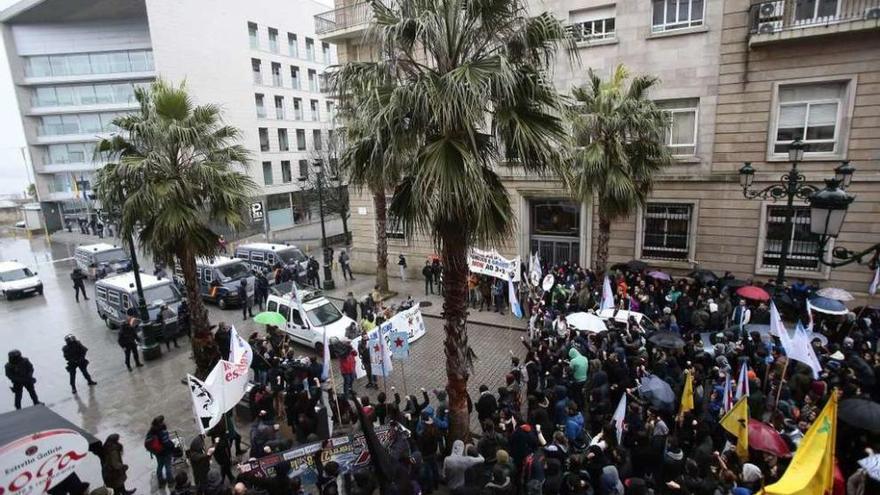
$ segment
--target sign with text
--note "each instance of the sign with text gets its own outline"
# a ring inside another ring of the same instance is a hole
[[[468,256],[469,271],[476,273],[515,282],[520,282],[520,259],[518,256],[512,259],[507,259],[503,257],[495,250],[487,251],[472,248]]]
[[[0,493],[33,494],[45,493],[73,473],[80,464],[85,462],[88,452],[88,441],[79,433],[69,429],[53,429],[28,435],[8,443],[0,448],[0,464],[2,471],[0,478]]]
[[[250,209],[252,221],[257,222],[262,222],[264,219],[264,210],[262,202],[254,202],[250,204]]]

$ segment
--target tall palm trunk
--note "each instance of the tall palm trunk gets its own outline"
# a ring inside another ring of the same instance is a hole
[[[190,324],[192,332],[192,344],[193,354],[196,365],[196,376],[202,380],[206,377],[219,358],[219,351],[210,328],[207,311],[204,305],[199,288],[199,280],[197,274],[195,256],[185,248],[180,248],[177,254],[184,280],[184,288],[190,316]]]
[[[387,259],[387,237],[386,233],[387,215],[387,203],[384,188],[377,188],[373,193],[373,200],[375,212],[375,222],[377,246],[376,253],[376,261],[377,265],[376,274],[376,283],[381,293],[385,293],[389,292],[388,282]]]
[[[446,360],[447,382],[447,391],[449,399],[450,427],[452,438],[468,441],[470,437],[467,387],[469,376],[469,370],[473,357],[473,352],[469,346],[466,323],[467,319],[467,278],[468,274],[467,255],[467,242],[463,231],[460,227],[452,226],[439,232],[442,245],[441,254],[444,271],[443,276],[444,297],[443,312],[445,336],[444,345]]]
[[[599,213],[599,233],[597,239],[597,246],[595,267],[596,275],[601,279],[605,275],[607,268],[611,223],[610,219],[601,213]]]

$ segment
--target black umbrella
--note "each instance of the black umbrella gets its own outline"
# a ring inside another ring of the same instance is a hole
[[[848,424],[854,427],[876,433],[880,433],[880,404],[868,400],[860,399],[844,399],[839,403],[838,414],[838,418]]]
[[[734,290],[748,285],[750,284],[746,281],[738,279],[722,279],[721,285]]]
[[[610,266],[610,270],[613,271],[629,271],[629,267],[628,267],[627,263],[617,263]]]
[[[647,268],[647,264],[641,261],[637,260],[631,260],[625,264],[629,270],[639,272],[643,271]]]
[[[685,344],[684,340],[676,333],[666,331],[662,331],[653,334],[647,339],[657,346],[662,348],[675,349],[683,348]]]
[[[851,368],[862,385],[872,387],[876,382],[876,377],[873,368],[862,358],[856,355],[852,355],[846,361],[847,365]]]
[[[718,276],[713,272],[709,270],[703,269],[697,269],[692,271],[687,275],[690,277],[701,283],[706,284],[715,282],[718,280]]]
[[[674,407],[675,395],[670,385],[665,381],[654,375],[647,375],[641,381],[638,391],[640,396],[651,404],[654,408],[668,411],[672,411]]]

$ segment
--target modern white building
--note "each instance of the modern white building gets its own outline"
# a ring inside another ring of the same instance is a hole
[[[244,145],[253,153],[249,172],[259,186],[270,229],[277,233],[311,218],[309,203],[302,191],[309,188],[316,164],[332,160],[327,148],[333,140],[334,103],[325,97],[321,74],[327,66],[336,62],[335,48],[314,36],[314,16],[327,7],[311,0],[252,0],[245,2],[226,0],[23,0],[0,13],[0,21],[39,195],[50,231],[60,227],[66,215],[80,214],[88,208],[95,171],[101,164],[92,158],[96,141],[113,133],[112,118],[137,109],[133,89],[159,77],[174,83],[185,81],[196,103],[214,103],[222,106],[226,122],[242,130]]]

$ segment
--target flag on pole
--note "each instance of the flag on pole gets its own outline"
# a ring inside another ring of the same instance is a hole
[[[408,360],[409,356],[409,334],[405,330],[392,333],[391,338],[391,349],[392,355],[395,359],[404,360]]]
[[[747,398],[744,397],[737,402],[730,411],[721,418],[720,425],[737,438],[736,452],[742,462],[748,459],[748,428],[749,414]]]
[[[731,380],[729,376],[725,376],[725,382],[723,392],[721,412],[724,413],[731,410],[733,406],[733,396],[731,388]]]
[[[530,256],[530,272],[536,275],[537,280],[541,280],[543,275],[539,257],[538,252],[536,252]]]
[[[331,358],[329,344],[328,335],[327,331],[326,326],[324,328],[322,344],[323,350],[323,365],[321,375],[321,380],[324,381],[328,379],[330,375]]]
[[[771,335],[777,336],[781,339],[788,338],[787,328],[785,329],[782,319],[774,302],[771,299],[770,304],[770,327],[769,331]]]
[[[253,352],[249,343],[238,334],[234,326],[230,328],[232,346],[231,347],[231,361],[237,365],[244,365],[249,369],[252,363],[253,357]]]
[[[786,354],[789,358],[799,361],[809,366],[812,370],[814,379],[818,379],[822,368],[822,366],[816,355],[811,343],[811,338],[799,320],[797,324],[794,337],[787,341],[789,347],[785,348]]]
[[[600,308],[600,310],[613,309],[615,308],[615,306],[612,289],[611,288],[610,279],[606,276],[603,283],[603,293]]]
[[[685,413],[694,409],[693,380],[692,374],[690,371],[686,371],[686,379],[683,390],[681,399],[681,403],[679,411],[679,418],[683,417]]]
[[[622,443],[623,428],[625,417],[627,402],[626,397],[626,393],[623,393],[612,418],[612,421],[615,425],[618,444]]]
[[[194,413],[201,433],[204,433],[218,424],[222,418],[223,414],[221,410],[221,405],[213,390],[202,381],[187,373],[187,384],[190,390]]]
[[[741,366],[738,380],[736,388],[735,398],[738,402],[743,396],[749,396],[748,368],[747,363],[743,362]]]
[[[779,481],[764,488],[764,493],[768,495],[823,495],[833,492],[838,398],[838,394],[836,388],[825,407],[801,440],[791,462]]]
[[[514,314],[517,319],[521,319],[523,317],[523,313],[522,308],[518,300],[515,287],[512,280],[508,280],[508,295],[512,313]]]
[[[869,286],[868,293],[872,296],[876,295],[877,291],[880,286],[880,263],[877,263],[877,267],[875,268],[875,272],[872,281]]]

